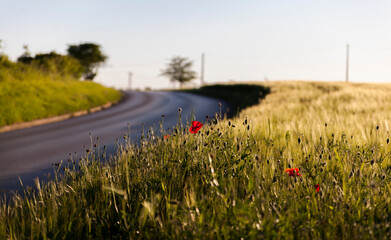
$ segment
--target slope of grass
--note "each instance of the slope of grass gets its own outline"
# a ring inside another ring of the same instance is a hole
[[[108,164],[101,164],[99,160],[105,150],[94,147],[95,139],[80,164],[80,171],[76,172],[77,165],[73,158],[57,168],[65,167],[64,177],[48,183],[37,181],[37,192],[27,189],[24,197],[16,195],[9,204],[0,203],[0,238],[19,239],[106,239],[110,238],[137,239],[175,238],[290,239],[391,239],[391,165],[388,127],[391,111],[387,103],[390,97],[391,85],[370,85],[304,82],[277,82],[264,84],[272,90],[260,104],[241,111],[239,117],[229,120],[216,120],[206,122],[198,134],[188,133],[189,124],[179,125],[170,133],[159,130],[164,137],[159,137],[148,131],[140,141],[139,146],[129,145],[120,150]],[[288,176],[286,168],[298,168],[301,176]]]
[[[95,83],[89,82],[81,82],[69,76],[63,76],[56,74],[48,74],[40,71],[29,66],[10,62],[2,63],[0,62],[0,127],[6,125],[59,115],[87,109],[104,104],[111,101],[116,101],[120,99],[121,93],[113,89],[107,88]]]

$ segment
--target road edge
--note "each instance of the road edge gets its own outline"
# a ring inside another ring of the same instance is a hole
[[[16,130],[24,129],[47,124],[57,122],[63,121],[71,118],[84,116],[85,115],[94,113],[107,109],[125,101],[129,96],[127,95],[125,91],[121,91],[123,95],[122,96],[120,100],[112,102],[109,102],[103,105],[91,108],[87,110],[82,110],[67,114],[45,118],[25,122],[17,123],[0,127],[0,133],[3,133]]]

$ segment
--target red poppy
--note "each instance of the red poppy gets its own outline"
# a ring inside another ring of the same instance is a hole
[[[316,188],[316,192],[319,192],[320,188],[320,186],[321,185],[317,184],[313,186]]]
[[[299,173],[299,169],[297,168],[287,168],[286,170],[285,168],[285,172],[287,172],[289,176],[295,176],[293,177],[300,176],[302,175]]]
[[[191,132],[189,133],[194,133],[194,134],[198,132],[201,128],[203,125],[201,122],[197,121],[192,121],[192,125],[189,130]]]
[[[167,139],[171,136],[169,135],[165,135],[164,138]]]

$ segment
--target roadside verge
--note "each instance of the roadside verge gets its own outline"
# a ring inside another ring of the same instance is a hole
[[[109,102],[103,105],[91,108],[87,110],[82,110],[67,114],[45,118],[30,121],[18,123],[13,124],[0,127],[0,133],[2,133],[21,129],[33,127],[46,124],[62,121],[66,120],[71,118],[78,117],[97,112],[104,110],[124,101],[128,96],[123,92],[122,91],[122,96],[120,100],[112,102]]]

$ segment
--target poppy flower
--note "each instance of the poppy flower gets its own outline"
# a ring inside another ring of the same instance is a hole
[[[299,169],[297,168],[287,168],[286,170],[285,168],[285,172],[287,172],[289,176],[295,176],[293,177],[300,176],[302,175],[299,173]]]
[[[201,128],[204,125],[201,122],[197,121],[192,121],[191,125],[192,125],[189,130],[190,133],[194,133],[194,134],[198,132]]]
[[[321,185],[317,184],[313,186],[316,188],[316,192],[319,192],[320,188],[320,186]]]
[[[169,135],[165,135],[164,138],[167,139],[171,136]]]

